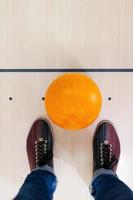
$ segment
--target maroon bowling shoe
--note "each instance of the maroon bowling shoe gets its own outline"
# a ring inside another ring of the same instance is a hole
[[[110,121],[104,120],[98,124],[94,133],[93,140],[93,175],[95,171],[101,168],[113,170],[115,173],[116,171],[120,155],[120,144],[118,136],[115,129],[113,125]]]
[[[47,164],[52,167],[53,167],[53,130],[48,120],[44,118],[38,118],[33,124],[30,130],[29,134],[27,138],[27,152],[30,168],[30,170],[33,170],[34,168],[42,166]]]

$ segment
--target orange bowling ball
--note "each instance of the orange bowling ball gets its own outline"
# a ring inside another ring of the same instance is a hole
[[[45,105],[48,115],[53,122],[59,126],[65,129],[72,130],[76,130],[87,127],[89,125],[97,118],[101,108],[102,100],[101,94],[99,89],[95,82],[88,76],[83,74],[77,73],[69,73],[60,76],[55,79],[50,85],[47,90],[45,97]]]

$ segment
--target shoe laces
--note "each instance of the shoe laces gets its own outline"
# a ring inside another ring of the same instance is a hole
[[[53,155],[53,154],[52,152],[48,150],[48,143],[47,139],[41,138],[39,138],[39,139],[35,141],[35,152],[36,156],[35,157],[35,161],[36,167],[38,166],[42,166],[46,164],[52,159]]]
[[[118,159],[114,156],[116,155],[113,155],[112,150],[112,144],[106,144],[106,141],[105,143],[101,143],[100,146],[100,164],[102,168],[109,169],[113,169],[113,167],[118,163]]]

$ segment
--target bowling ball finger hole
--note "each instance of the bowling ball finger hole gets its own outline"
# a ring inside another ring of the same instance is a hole
[[[42,101],[46,100],[45,99],[45,97],[42,97]]]

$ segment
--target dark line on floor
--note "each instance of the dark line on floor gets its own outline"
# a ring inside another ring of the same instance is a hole
[[[46,72],[133,72],[133,68],[114,68],[116,69],[112,68],[99,68],[101,69],[95,68],[85,68],[87,69],[79,68],[81,69],[74,68],[70,69],[66,68],[40,68],[36,69],[38,68],[33,69],[35,68],[29,69],[30,68],[24,69],[8,69],[4,68],[6,69],[0,69],[0,73],[6,73],[17,72],[21,73],[26,72],[43,72],[41,73]]]

